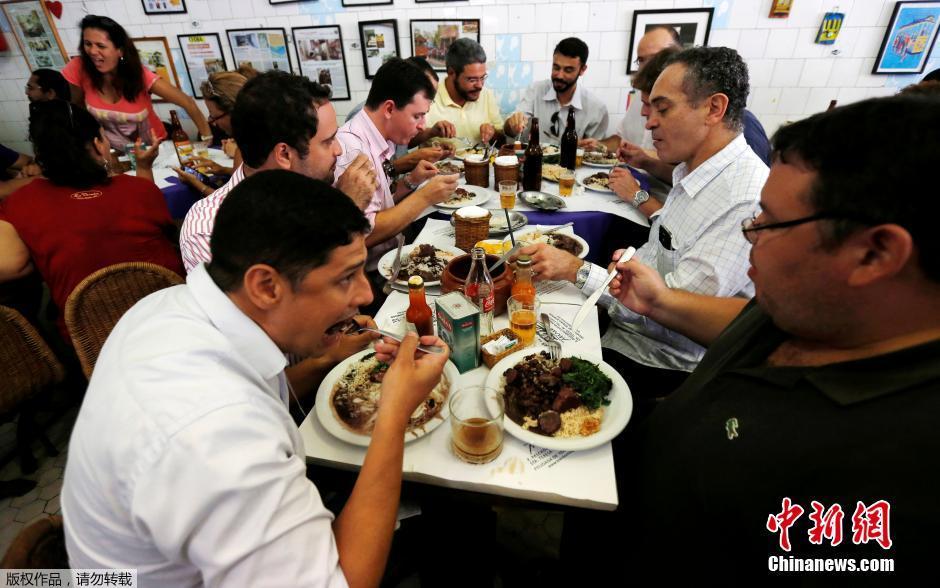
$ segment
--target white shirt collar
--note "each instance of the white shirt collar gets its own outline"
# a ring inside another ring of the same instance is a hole
[[[571,106],[577,110],[583,110],[581,98],[581,88],[579,83],[576,84],[574,93],[570,102],[567,106]],[[549,84],[546,92],[543,97],[544,100],[558,102],[559,106],[561,106],[557,94],[551,81],[549,78]]]
[[[213,324],[239,352],[259,373],[266,380],[275,377],[286,368],[287,362],[284,354],[257,323],[244,314],[225,293],[221,291],[206,271],[205,265],[201,263],[188,274],[186,282],[195,300],[200,306]]]

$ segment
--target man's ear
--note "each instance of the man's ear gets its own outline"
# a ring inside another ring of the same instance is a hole
[[[912,259],[914,251],[913,241],[909,232],[901,226],[894,224],[885,224],[862,230],[851,236],[840,247],[845,249],[850,256],[850,260],[853,264],[848,277],[848,285],[855,287],[865,286],[878,281],[891,278],[901,273]]]
[[[272,163],[280,169],[291,170],[292,159],[296,156],[296,152],[289,147],[286,143],[280,142],[275,145],[268,157],[267,163],[272,164]]]
[[[259,310],[266,311],[272,309],[283,300],[289,285],[284,277],[272,267],[266,264],[256,264],[246,270],[242,282],[242,294]]]
[[[706,117],[707,124],[714,126],[722,123],[728,107],[729,99],[727,95],[723,93],[715,93],[706,99],[706,103],[708,107],[708,111]]]

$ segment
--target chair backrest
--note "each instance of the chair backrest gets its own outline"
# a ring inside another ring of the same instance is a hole
[[[154,264],[141,262],[129,262],[106,267],[88,276],[70,294],[65,307],[65,322],[86,378],[90,378],[100,350],[114,326],[124,313],[141,299],[158,290],[183,283],[183,279],[173,271]]]
[[[61,382],[64,377],[64,368],[47,344],[32,325],[17,310],[4,306],[0,306],[0,415],[8,414],[15,411],[20,404],[47,386]]]
[[[38,520],[21,530],[11,543],[0,563],[0,569],[65,569],[69,568],[64,536],[63,521],[61,516],[50,516]]]

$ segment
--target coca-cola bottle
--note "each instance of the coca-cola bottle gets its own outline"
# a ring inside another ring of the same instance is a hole
[[[495,303],[495,286],[486,264],[486,258],[484,248],[474,247],[471,251],[472,261],[465,284],[464,293],[480,309],[479,334],[480,338],[490,335],[493,331],[493,319]]]

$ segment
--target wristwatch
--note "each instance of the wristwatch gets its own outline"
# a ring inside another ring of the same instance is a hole
[[[420,184],[415,184],[410,181],[408,177],[408,174],[404,174],[403,176],[402,174],[402,179],[409,190],[413,191],[417,190]]]
[[[650,199],[650,195],[647,191],[640,189],[634,195],[632,203],[634,207],[639,208],[639,206],[646,202]]]
[[[584,261],[577,271],[575,285],[579,289],[583,289],[590,274],[591,266],[590,262]]]

